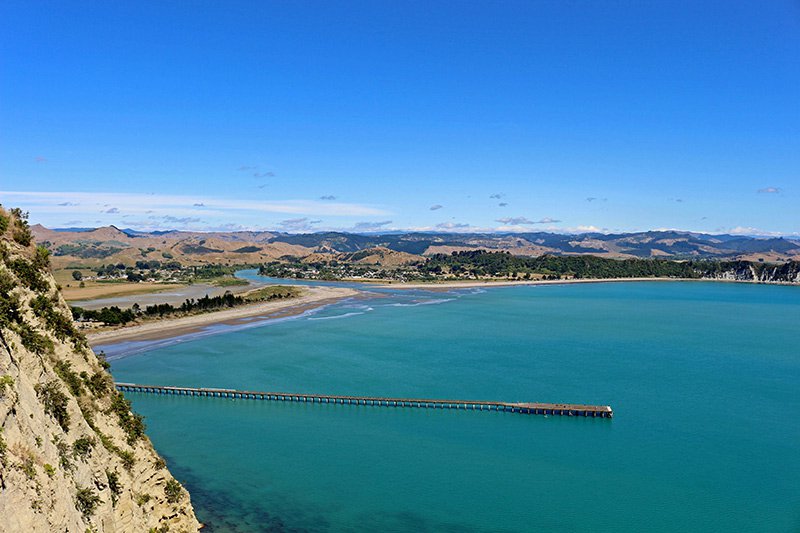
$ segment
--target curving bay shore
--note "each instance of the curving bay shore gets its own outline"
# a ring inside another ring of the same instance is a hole
[[[88,333],[87,338],[90,344],[109,344],[122,341],[163,339],[193,333],[213,324],[236,324],[253,317],[264,316],[278,318],[300,314],[310,309],[316,308],[346,298],[358,295],[359,291],[349,288],[317,286],[313,287],[305,287],[302,296],[296,298],[255,303],[229,309],[175,318],[166,318],[141,324]]]
[[[87,338],[92,345],[109,344],[125,341],[164,339],[194,333],[214,324],[227,324],[236,325],[254,317],[279,318],[297,315],[309,310],[346,298],[362,295],[360,289],[314,285],[303,286],[303,295],[297,298],[256,303],[235,308],[176,318],[165,318],[141,324],[87,333]],[[686,279],[662,277],[641,277],[639,278],[612,278],[557,280],[481,281],[476,280],[436,282],[374,282],[364,283],[365,288],[408,290],[420,289],[433,291],[458,289],[499,287],[641,282],[668,282],[683,281],[737,283],[760,283],[751,281],[723,279]],[[783,285],[798,285],[794,283],[773,282],[768,284]]]
[[[378,285],[379,288],[390,289],[442,289],[465,288],[488,287],[516,286],[537,285],[553,285],[599,283],[626,282],[657,281],[682,281],[681,279],[662,277],[643,277],[639,278],[609,278],[587,279],[552,280],[530,280],[508,281],[497,281],[487,280],[483,281],[473,280],[460,281],[432,282],[389,283]]]
[[[464,281],[428,282],[388,282],[373,286],[384,289],[427,289],[432,290],[443,289],[478,288],[512,286],[545,285],[558,285],[604,283],[641,282],[697,282],[730,283],[779,285],[797,286],[797,283],[779,281],[769,282],[750,280],[740,280],[720,278],[683,278],[661,277],[633,277],[629,278],[610,278],[554,280],[489,281],[468,280]]]

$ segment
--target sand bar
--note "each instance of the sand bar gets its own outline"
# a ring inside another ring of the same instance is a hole
[[[90,298],[78,300],[68,300],[71,305],[88,309],[100,309],[104,307],[117,306],[121,308],[129,308],[136,302],[143,308],[149,305],[168,303],[179,307],[186,299],[199,299],[207,295],[211,297],[220,296],[227,292],[235,294],[243,294],[267,285],[268,283],[249,282],[248,284],[228,286],[219,286],[207,283],[177,284],[150,284],[151,288],[135,293],[121,293],[114,295],[108,295],[97,298]]]
[[[198,331],[207,326],[215,324],[235,324],[251,317],[264,316],[275,318],[300,314],[310,309],[322,306],[341,299],[360,295],[359,291],[349,288],[317,286],[313,287],[304,287],[304,293],[299,297],[282,300],[274,300],[222,310],[176,318],[167,318],[151,321],[141,324],[99,331],[86,334],[91,345],[110,344],[123,341],[160,339],[189,334]]]

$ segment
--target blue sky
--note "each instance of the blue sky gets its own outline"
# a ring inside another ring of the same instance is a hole
[[[346,229],[629,231],[663,228],[756,234],[798,234],[800,224],[800,3],[790,0],[702,2],[691,1],[355,2],[47,2],[7,0],[0,5],[0,203],[30,210],[32,220],[52,227],[114,225],[144,229],[280,229],[291,231]]]

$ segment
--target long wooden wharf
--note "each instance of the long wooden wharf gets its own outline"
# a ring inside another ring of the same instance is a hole
[[[613,418],[613,409],[609,406],[552,403],[519,403],[492,401],[480,401],[357,396],[309,394],[251,391],[217,388],[203,388],[145,385],[130,383],[116,383],[116,388],[123,392],[132,392],[168,395],[290,402],[327,404],[439,409],[446,409],[507,412],[523,414],[589,417],[596,418]]]

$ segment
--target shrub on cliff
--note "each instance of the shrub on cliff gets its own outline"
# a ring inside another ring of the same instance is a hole
[[[40,245],[36,247],[35,257],[34,255],[33,263],[34,267],[40,270],[45,270],[49,269],[50,265],[50,251],[46,248]]]
[[[4,439],[2,435],[2,427],[0,427],[0,467],[6,467],[6,456],[7,444]]]
[[[54,345],[51,339],[39,333],[26,323],[21,322],[16,324],[14,329],[19,336],[22,344],[28,350],[39,355],[47,353],[53,353],[54,349]]]
[[[63,341],[67,339],[71,339],[75,348],[79,348],[84,340],[82,335],[76,329],[73,324],[71,317],[66,316],[55,307],[54,301],[43,294],[40,294],[31,300],[30,304],[31,308],[36,316],[44,321],[46,326],[54,335],[58,340]]]
[[[92,376],[85,380],[86,385],[93,394],[98,397],[102,397],[113,388],[113,380],[107,373],[99,371],[92,374]]]
[[[5,374],[0,377],[0,400],[5,396],[7,386],[9,388],[13,387],[14,383],[14,379],[9,375]]]
[[[82,395],[84,391],[80,377],[71,369],[71,363],[67,361],[57,361],[54,365],[54,371],[64,382],[75,397]]]
[[[96,495],[94,490],[90,488],[84,488],[78,487],[76,494],[76,500],[75,504],[77,509],[83,514],[86,519],[93,515],[96,508],[102,501],[100,497]]]
[[[73,442],[73,453],[76,458],[80,458],[84,460],[90,455],[92,450],[95,445],[96,441],[93,437],[82,437]]]
[[[130,446],[134,445],[137,440],[144,436],[145,426],[143,416],[131,411],[131,403],[120,393],[116,393],[113,398],[111,406],[111,411],[117,414],[120,425],[127,435],[127,441]]]
[[[45,412],[54,418],[65,432],[69,432],[70,416],[67,410],[68,396],[61,391],[61,386],[57,380],[52,380],[42,384],[37,384],[35,388],[37,394],[44,408]]]
[[[164,490],[165,492],[167,502],[172,503],[176,503],[180,501],[183,494],[183,490],[181,485],[176,479],[171,479],[166,482]]]
[[[22,258],[17,258],[7,262],[7,264],[21,282],[27,287],[33,291],[39,293],[48,291],[49,284],[34,263],[28,261]]]
[[[15,220],[13,235],[13,239],[19,244],[26,247],[29,246],[32,240],[32,235],[28,223],[28,213],[18,208],[12,208],[11,213]]]
[[[106,475],[109,489],[111,493],[112,501],[112,506],[115,506],[118,500],[119,496],[122,492],[122,486],[119,479],[119,475],[116,471],[112,471],[106,470]]]

